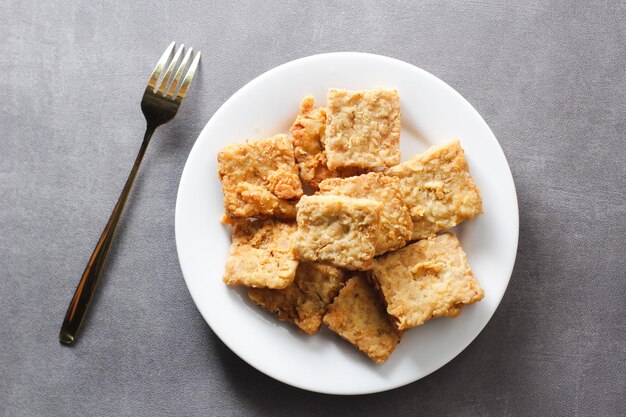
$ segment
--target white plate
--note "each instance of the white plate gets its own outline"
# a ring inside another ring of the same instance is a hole
[[[177,250],[186,284],[200,312],[212,329],[229,348],[245,361],[271,377],[302,389],[333,394],[364,394],[392,389],[417,380],[436,370],[454,358],[480,333],[495,311],[506,289],[514,264],[518,239],[518,212],[516,192],[507,161],[494,135],[476,110],[457,92],[438,78],[414,66],[388,57],[357,53],[331,53],[304,58],[274,68],[247,84],[222,105],[200,134],[186,162],[178,192],[175,221]],[[397,88],[401,97],[402,116],[401,149],[404,160],[434,144],[460,138],[475,180],[481,191],[484,203],[484,214],[459,226],[457,232],[476,276],[485,291],[484,301],[465,308],[458,319],[440,318],[407,332],[391,358],[384,365],[375,365],[357,350],[326,329],[314,336],[302,335],[291,324],[283,323],[248,302],[244,289],[228,288],[221,279],[230,243],[230,230],[219,222],[223,209],[223,199],[217,173],[216,155],[219,149],[230,143],[287,132],[297,113],[300,101],[305,95],[313,95],[317,103],[323,105],[328,87],[359,89],[379,87]]]

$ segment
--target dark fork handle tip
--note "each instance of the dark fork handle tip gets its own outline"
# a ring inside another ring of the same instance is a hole
[[[59,335],[59,340],[61,344],[66,345],[72,345],[74,343],[75,339],[74,335],[67,333],[66,331],[62,330]]]

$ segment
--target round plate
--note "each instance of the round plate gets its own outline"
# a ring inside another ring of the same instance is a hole
[[[200,312],[212,329],[228,347],[249,364],[275,379],[306,390],[336,394],[364,394],[392,389],[417,380],[436,370],[454,358],[480,333],[495,311],[506,289],[515,260],[518,238],[518,205],[513,179],[505,157],[493,133],[475,109],[457,92],[438,78],[410,64],[383,56],[358,53],[330,53],[303,58],[274,68],[247,84],[224,103],[203,129],[186,162],[178,191],[175,220],[177,250],[186,284]],[[396,88],[400,94],[402,115],[401,148],[403,161],[433,145],[459,138],[466,153],[470,169],[483,197],[484,214],[456,229],[475,275],[485,292],[485,298],[479,303],[466,307],[457,319],[440,318],[408,331],[389,360],[382,365],[375,365],[355,348],[323,327],[318,335],[308,336],[253,305],[247,298],[245,289],[228,287],[222,283],[222,275],[230,244],[230,229],[219,222],[224,209],[221,185],[217,175],[217,152],[227,144],[287,132],[298,111],[301,99],[308,95],[314,96],[318,105],[324,105],[327,89],[332,87],[351,89]]]

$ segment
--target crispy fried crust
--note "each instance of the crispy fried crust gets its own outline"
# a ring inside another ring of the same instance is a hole
[[[344,272],[339,268],[313,263],[301,263],[296,272],[295,281],[284,289],[276,290],[261,288],[250,288],[247,293],[253,302],[264,309],[277,315],[280,320],[291,322],[295,324],[304,332],[308,334],[314,334],[318,332],[324,315],[328,306],[343,286],[345,278]]]
[[[408,161],[386,170],[385,174],[400,179],[399,187],[401,198],[408,207],[410,211],[413,223],[412,239],[419,239],[431,236],[439,231],[451,228],[466,220],[470,220],[482,212],[482,200],[470,174],[463,150],[458,140],[454,140],[442,146],[432,147],[425,152],[415,156]]]
[[[323,137],[328,167],[332,169],[345,167],[376,168],[385,166],[390,167],[400,163],[400,122],[401,118],[399,94],[396,90],[375,89],[371,90],[350,91],[341,89],[329,89],[328,94],[328,104],[325,136]]]
[[[296,241],[296,249],[299,259],[309,261],[317,261],[354,270],[366,270],[372,267],[376,241],[382,207],[382,203],[374,200],[350,198],[345,196],[323,195],[303,196],[297,206],[297,217],[298,231]]]
[[[286,135],[276,135],[270,138],[254,140],[243,144],[232,144],[225,147],[218,153],[218,174],[223,186],[225,209],[228,216],[233,217],[275,216],[290,219],[295,218],[295,204],[303,192],[301,183],[298,176],[292,144]]]
[[[473,275],[465,254],[456,236],[451,233],[445,233],[415,243],[376,259],[371,275],[382,294],[387,305],[387,312],[394,318],[398,328],[402,330],[421,325],[431,318],[443,316],[455,317],[459,315],[461,307],[480,301],[484,296],[484,292]]]
[[[354,175],[359,175],[364,170],[356,168],[343,168],[334,170],[330,170],[327,166],[327,162],[322,143],[322,138],[325,133],[326,115],[326,108],[322,107],[314,107],[314,100],[312,96],[308,96],[303,99],[300,108],[300,112],[293,124],[290,130],[294,148],[295,156],[302,181],[312,189],[317,191],[320,182],[327,178],[342,177],[348,177]]]
[[[388,251],[397,249],[405,245],[406,241],[411,238],[412,230],[412,223],[409,210],[399,197],[398,178],[385,176],[381,173],[371,173],[344,179],[330,179],[323,181],[320,185],[320,194],[343,195],[358,198],[370,198],[381,202],[384,206],[382,211],[376,244],[376,256]]]
[[[323,320],[330,329],[354,345],[376,363],[380,364],[387,360],[399,342],[402,334],[393,324],[386,312],[384,307],[371,284],[363,276],[354,276],[346,284],[329,308]]]
[[[253,287],[264,287],[276,289],[284,288],[293,282],[298,264],[293,246],[296,229],[296,224],[269,219],[252,221],[248,220],[241,220],[234,223],[230,253],[226,263],[223,279],[226,284],[231,286],[242,285]]]

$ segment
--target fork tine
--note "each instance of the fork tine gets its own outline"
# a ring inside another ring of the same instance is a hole
[[[158,94],[163,94],[166,88],[169,84],[171,80],[173,71],[175,67],[184,48],[184,44],[181,45],[177,50],[168,67],[163,78],[160,86],[158,90]]]
[[[166,49],[164,53],[163,53],[150,77],[147,88],[152,91],[156,88],[156,84],[165,65],[175,45],[175,42],[172,42]]]
[[[194,49],[190,47],[187,51],[184,58],[175,75],[172,83],[167,93],[166,98],[173,98],[183,73],[186,67],[193,50]]]
[[[191,64],[183,82],[176,98],[177,103],[181,103],[185,96],[197,68],[200,58],[200,52],[197,52]]]

